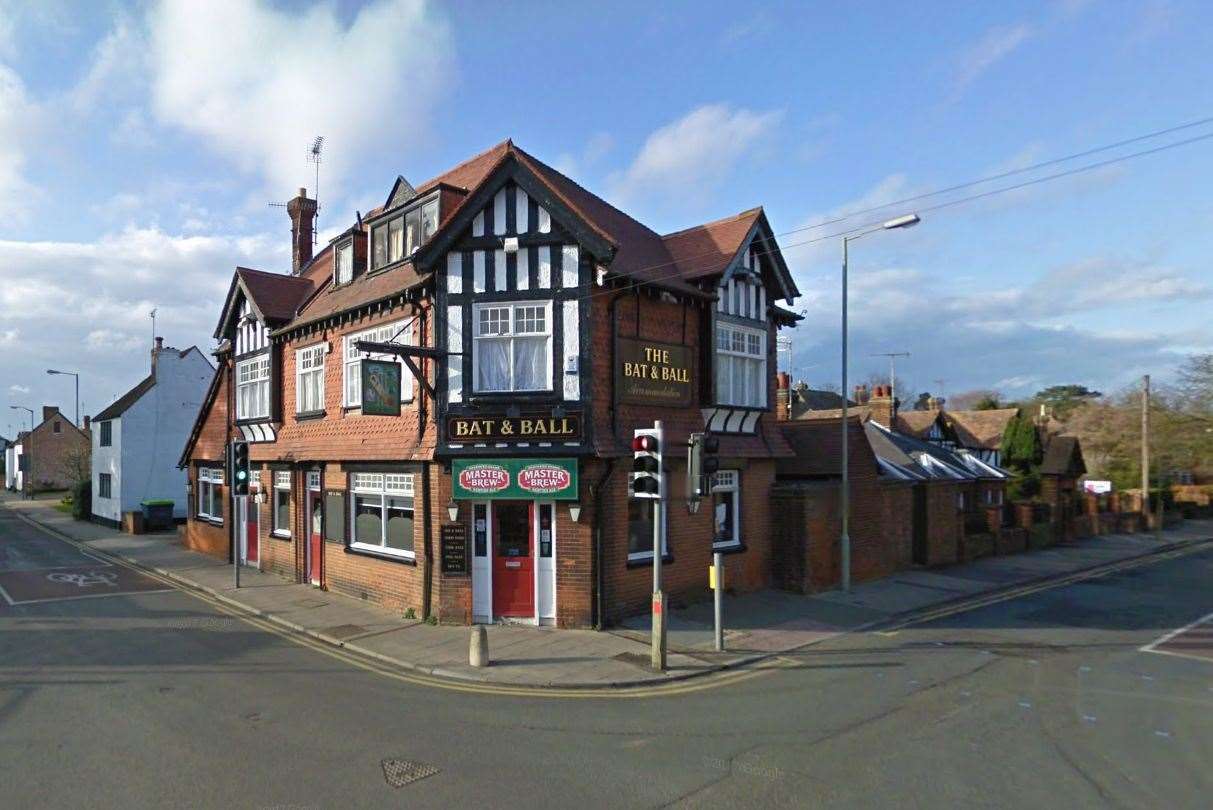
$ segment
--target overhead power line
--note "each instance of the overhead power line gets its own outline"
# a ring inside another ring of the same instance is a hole
[[[927,213],[957,206],[1103,168],[1123,162],[1203,141],[1213,139],[1213,131],[1204,134],[1057,172],[1040,177],[916,209],[918,213]],[[785,245],[782,250],[798,247],[850,235],[882,224],[882,220],[870,220],[862,224],[824,235],[802,240]],[[671,261],[638,268],[630,272],[646,272],[664,269],[673,271],[651,278],[634,281],[637,287],[656,284],[673,277],[678,269],[676,263]],[[775,236],[785,235],[824,226],[831,223],[819,223],[813,226],[786,231]],[[706,259],[718,256],[718,251],[685,258],[684,262],[702,258]],[[612,289],[590,293],[589,297],[615,293]],[[772,255],[775,250],[757,251],[755,255]],[[966,187],[987,181],[980,180],[955,187]],[[1099,151],[1106,151],[1107,146],[1088,151],[1087,155]],[[853,218],[849,216],[830,222],[838,222]],[[1050,162],[1057,163],[1071,158],[1060,158]],[[927,195],[919,195],[916,199],[936,194],[932,193]],[[1183,127],[1196,126],[1194,122]],[[1138,140],[1151,136],[1139,136]],[[878,206],[875,210],[888,206]],[[1212,118],[1205,121],[1213,122]]]

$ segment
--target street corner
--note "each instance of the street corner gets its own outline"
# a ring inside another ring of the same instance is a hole
[[[162,583],[128,568],[101,563],[91,565],[57,568],[52,570],[0,571],[0,594],[9,605],[23,605],[167,590]]]

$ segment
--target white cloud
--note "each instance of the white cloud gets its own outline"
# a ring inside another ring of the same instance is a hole
[[[958,92],[968,86],[993,66],[1014,52],[1034,35],[1034,30],[1029,24],[1020,24],[993,28],[989,30],[975,43],[962,54],[958,62],[956,73],[956,88]]]
[[[32,389],[30,400],[54,403],[63,391],[46,380],[45,369],[81,356],[81,397],[95,411],[146,375],[151,336],[150,309],[157,308],[157,331],[174,347],[197,345],[206,353],[214,343],[211,337],[235,264],[273,270],[289,265],[289,243],[278,234],[177,235],[154,227],[131,227],[107,234],[93,242],[38,242],[0,241],[0,337],[8,330],[20,330],[20,351],[0,351],[0,379]]]
[[[15,384],[9,386],[8,392],[22,395],[30,393],[31,389],[27,386]]]
[[[600,131],[591,136],[580,153],[575,154],[569,152],[561,153],[553,164],[556,169],[571,178],[583,181],[585,172],[592,168],[597,164],[614,148],[615,140],[608,132]]]
[[[622,202],[646,195],[675,196],[684,200],[711,190],[771,132],[783,118],[783,112],[778,110],[758,112],[725,104],[712,104],[699,107],[679,119],[656,130],[649,135],[633,163],[626,169],[613,175],[610,182],[614,196]]]
[[[446,22],[423,0],[380,0],[358,11],[347,26],[333,3],[318,3],[302,11],[276,7],[260,0],[227,0],[207,3],[162,3],[148,15],[153,108],[160,120],[194,134],[245,171],[263,176],[273,194],[286,195],[310,176],[305,159],[306,148],[316,134],[326,137],[323,179],[329,190],[338,189],[361,155],[374,148],[404,149],[424,138],[428,116],[450,74],[453,46]]]
[[[70,92],[68,100],[74,111],[81,114],[90,112],[102,103],[135,98],[145,90],[147,67],[147,48],[146,33],[133,21],[123,15],[94,48],[85,74]]]
[[[0,218],[20,222],[28,218],[30,198],[35,192],[25,175],[25,143],[37,117],[36,106],[27,98],[24,83],[16,73],[0,63]]]

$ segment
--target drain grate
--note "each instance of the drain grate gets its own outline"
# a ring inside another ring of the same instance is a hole
[[[386,759],[381,762],[387,784],[394,788],[399,788],[419,780],[439,773],[439,769],[435,766],[419,762],[394,759]]]

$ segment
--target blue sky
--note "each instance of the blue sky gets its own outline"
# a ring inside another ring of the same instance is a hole
[[[607,3],[221,2],[198,3],[0,3],[0,385],[10,404],[72,403],[70,385],[43,372],[49,366],[81,368],[83,411],[94,413],[145,375],[152,306],[170,345],[211,347],[210,334],[235,264],[286,270],[289,227],[283,210],[267,206],[315,183],[304,150],[315,134],[327,137],[320,183],[322,229],[336,228],[382,200],[397,173],[419,182],[507,136],[661,232],[763,205],[779,233],[781,240],[804,295],[795,305],[807,318],[794,334],[793,373],[818,386],[837,379],[838,239],[795,244],[836,232],[839,226],[807,227],[842,214],[1213,115],[1209,52],[1213,7],[1194,1],[888,4]],[[1213,139],[975,203],[929,213],[915,230],[871,235],[852,252],[853,377],[883,368],[872,352],[910,351],[899,373],[916,389],[952,394],[984,386],[1020,397],[1051,383],[1079,382],[1113,392],[1147,371],[1165,379],[1185,352],[1210,350]],[[1211,125],[1097,156],[1100,159],[1213,131]]]

